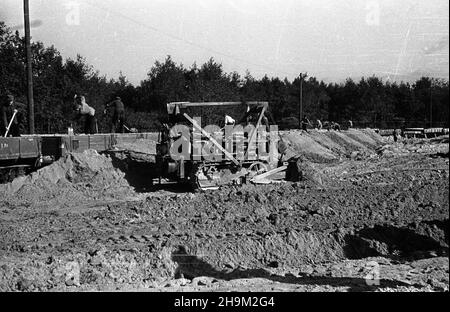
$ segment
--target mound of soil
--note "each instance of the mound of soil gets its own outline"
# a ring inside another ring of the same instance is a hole
[[[282,140],[288,144],[288,151],[286,154],[286,159],[295,158],[299,156],[305,157],[311,161],[321,163],[326,163],[335,162],[347,158],[356,158],[351,155],[364,155],[365,159],[376,155],[376,149],[381,145],[383,141],[382,137],[377,134],[373,131],[369,129],[350,129],[345,131],[337,131],[313,130],[306,133],[296,130],[281,132]]]
[[[354,140],[359,142],[366,146],[367,147],[369,147],[373,149],[377,147],[384,142],[383,137],[382,137],[373,130],[371,129],[349,129],[345,131],[346,135]]]
[[[443,136],[442,137],[430,139],[405,139],[399,142],[385,144],[377,148],[377,153],[382,156],[387,157],[391,157],[406,156],[412,154],[435,154],[444,155],[449,153],[449,136]]]
[[[287,151],[285,157],[288,159],[301,155],[306,157],[311,160],[318,162],[330,162],[337,161],[338,159],[337,155],[327,148],[316,142],[310,135],[296,131],[288,131],[290,132],[283,133],[282,136],[283,141],[287,143]]]
[[[134,190],[125,178],[125,173],[119,169],[115,167],[111,158],[100,154],[93,150],[89,150],[82,153],[69,154],[50,165],[28,175],[20,177],[8,184],[0,185],[0,193],[4,194],[4,199],[12,204],[52,203],[60,205],[75,205],[80,201],[104,199],[116,199],[134,195]]]
[[[138,153],[146,154],[151,155],[156,155],[156,146],[157,138],[153,139],[137,139],[133,142],[128,142],[120,141],[115,145],[116,149],[121,150],[132,151]],[[157,137],[157,134],[153,135]]]

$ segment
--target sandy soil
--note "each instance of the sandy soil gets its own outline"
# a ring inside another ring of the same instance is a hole
[[[448,257],[449,177],[448,136],[431,140],[412,140],[396,143],[385,141],[370,130],[351,130],[340,132],[311,132],[305,135],[295,131],[282,133],[289,146],[289,157],[303,155],[320,179],[265,185],[245,185],[241,187],[225,187],[215,191],[192,193],[182,186],[167,183],[153,185],[150,176],[156,170],[152,164],[154,157],[143,149],[135,150],[131,147],[102,155],[92,151],[71,155],[30,175],[0,186],[0,291],[74,291],[97,290],[186,291],[449,291]]]

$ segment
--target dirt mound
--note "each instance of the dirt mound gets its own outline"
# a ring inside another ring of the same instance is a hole
[[[282,131],[280,133],[282,139],[287,145],[286,159],[302,155],[314,162],[319,162],[328,163],[338,161],[344,158],[349,158],[354,152],[358,152],[366,157],[376,154],[375,149],[384,143],[383,138],[371,129],[350,129],[343,132],[319,130],[312,130],[307,133],[298,130]],[[156,154],[156,147],[157,135],[156,133],[149,139],[138,139],[133,142],[117,142],[116,149],[120,151],[124,151],[147,157]]]
[[[133,195],[134,191],[125,178],[125,173],[114,166],[111,158],[100,154],[93,150],[89,150],[82,153],[78,153],[70,154],[54,163],[39,170],[27,176],[23,176],[16,179],[10,183],[5,185],[0,185],[0,193],[4,194],[4,199],[11,203],[15,203],[52,202],[65,205],[75,204],[80,200],[94,200],[104,198],[120,198]]]
[[[391,143],[382,145],[376,150],[379,155],[386,157],[391,157],[406,156],[412,154],[435,154],[444,155],[449,153],[449,140],[448,136],[442,136],[442,137],[430,139],[406,139],[399,142]]]
[[[386,140],[372,129],[368,128],[364,129],[350,129],[345,132],[347,135],[355,140],[360,142],[367,146],[374,148],[378,146],[383,143]]]
[[[287,143],[287,147],[286,158],[288,159],[302,155],[309,159],[313,161],[322,162],[331,162],[339,160],[338,155],[331,150],[324,146],[316,142],[313,137],[308,134],[297,131],[291,131],[282,133],[282,140]]]

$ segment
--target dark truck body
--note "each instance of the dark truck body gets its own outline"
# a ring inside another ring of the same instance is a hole
[[[39,158],[41,154],[41,138],[37,137],[16,137],[12,138],[0,138],[0,162],[3,166],[24,163],[28,163]]]

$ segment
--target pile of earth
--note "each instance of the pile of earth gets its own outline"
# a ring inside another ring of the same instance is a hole
[[[311,161],[328,163],[350,158],[355,159],[367,158],[372,156],[376,156],[376,149],[385,143],[384,139],[372,129],[349,129],[344,131],[311,130],[306,133],[299,130],[281,131],[280,134],[282,140],[286,143],[287,147],[286,160],[292,157],[302,156]],[[146,157],[149,162],[154,162],[154,158],[148,158],[156,154],[156,145],[158,133],[154,133],[147,139],[137,139],[133,142],[125,141],[118,141],[116,145],[116,150],[128,153],[128,157],[131,158],[146,160]]]
[[[297,130],[285,131],[281,132],[281,138],[288,146],[287,152],[285,157],[288,159],[301,155],[313,162],[318,162],[327,163],[336,162],[348,158],[368,158],[376,156],[376,148],[383,144],[383,138],[373,130],[369,129],[350,129],[345,131],[337,131],[315,130],[304,132]]]
[[[156,143],[158,139],[158,133],[146,134],[151,137],[146,139],[139,138],[133,141],[125,140],[120,137],[117,138],[117,142],[115,146],[116,150],[123,150],[132,151],[138,153],[152,155],[156,155]]]
[[[51,204],[63,206],[70,206],[75,205],[81,201],[86,202],[102,199],[124,199],[135,195],[135,190],[129,183],[125,172],[117,168],[114,163],[112,158],[106,155],[102,155],[93,150],[88,150],[82,153],[76,153],[70,154],[60,159],[52,164],[34,172],[27,176],[18,177],[11,183],[0,185],[0,193],[3,194],[3,200],[11,205],[17,204],[28,205],[44,204],[47,205]]]

